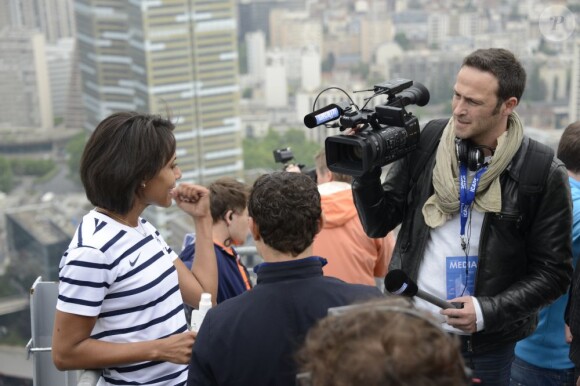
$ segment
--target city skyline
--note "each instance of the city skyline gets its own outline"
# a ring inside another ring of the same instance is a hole
[[[170,116],[176,124],[177,153],[184,181],[205,184],[225,175],[249,182],[251,174],[244,166],[243,139],[257,141],[273,130],[281,134],[291,129],[301,130],[306,138],[321,145],[327,136],[339,133],[339,129],[305,129],[302,117],[317,108],[351,98],[361,108],[372,93],[354,92],[372,89],[374,84],[400,77],[423,83],[430,90],[431,102],[425,107],[409,106],[423,124],[430,118],[450,116],[450,104],[455,75],[464,55],[478,48],[499,47],[510,49],[520,58],[528,73],[528,84],[518,111],[526,126],[526,133],[554,146],[566,123],[580,119],[580,46],[578,17],[580,0],[546,3],[539,0],[430,0],[4,0],[0,6],[0,171],[35,169],[37,174],[15,174],[11,193],[0,192],[0,274],[17,272],[22,296],[27,296],[29,276],[42,275],[49,279],[57,276],[55,265],[83,213],[91,207],[67,167],[74,163],[72,146],[82,133],[89,134],[103,117],[120,110],[135,110]],[[174,249],[179,250],[184,234],[191,231],[192,225],[173,211],[153,208],[147,212]],[[377,97],[368,107],[385,101]],[[7,374],[10,369],[0,368],[0,373]]]
[[[424,84],[430,91],[431,101],[427,107],[408,106],[422,121],[449,113],[451,89],[463,55],[477,47],[496,46],[509,48],[520,56],[528,71],[528,88],[518,109],[530,132],[555,145],[558,133],[553,131],[578,114],[580,53],[575,25],[553,24],[551,29],[542,29],[542,19],[551,8],[536,0],[516,2],[392,0],[344,1],[278,0],[208,1],[196,0],[130,0],[122,2],[106,0],[10,0],[0,5],[0,49],[1,99],[0,133],[7,142],[0,144],[0,157],[29,157],[55,160],[61,169],[69,157],[67,143],[82,130],[90,132],[100,120],[114,111],[133,110],[170,115],[176,123],[177,153],[184,181],[206,184],[223,175],[245,180],[241,138],[262,138],[272,128],[282,133],[295,127],[303,131],[306,138],[321,145],[327,136],[339,133],[338,128],[306,130],[301,119],[314,109],[351,98],[358,107],[366,105],[369,93],[354,93],[391,78],[407,78]],[[152,208],[148,212],[158,226],[175,237],[174,246],[189,226],[179,213]],[[54,195],[78,194],[84,208],[87,204],[79,188],[69,188],[67,173],[60,172]],[[8,195],[5,206],[37,203],[46,192],[38,191],[33,197]],[[29,183],[15,190],[21,192],[48,185]],[[578,1],[565,3],[576,12],[580,9]],[[557,28],[569,34],[550,36]],[[385,101],[379,98],[371,100],[367,107]]]

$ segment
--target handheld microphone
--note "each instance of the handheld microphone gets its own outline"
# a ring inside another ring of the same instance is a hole
[[[304,116],[304,124],[309,128],[313,128],[317,126],[339,118],[344,112],[350,108],[350,104],[347,102],[340,102],[331,104],[311,113]]]
[[[426,301],[443,309],[454,308],[462,308],[458,304],[457,306],[451,303],[436,297],[419,289],[417,285],[412,281],[404,271],[400,270],[393,270],[388,272],[384,281],[386,290],[391,294],[409,297],[417,296],[421,299]]]

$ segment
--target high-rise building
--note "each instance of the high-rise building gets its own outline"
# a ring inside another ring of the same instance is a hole
[[[302,54],[301,59],[301,83],[302,89],[309,92],[313,92],[321,86],[321,56],[319,50],[315,47],[306,47],[301,50]]]
[[[270,35],[269,46],[273,48],[287,49],[292,48],[302,48],[306,46],[315,46],[323,53],[323,27],[319,20],[310,19],[308,11],[292,11],[285,9],[275,9],[270,12]]]
[[[0,3],[0,30],[6,26],[10,25],[11,23],[11,7],[9,2],[5,1],[1,2]]]
[[[0,101],[0,125],[19,127],[35,127],[47,130],[53,127],[53,116],[50,95],[50,86],[45,48],[45,40],[41,33],[21,27],[6,27],[0,31]]]
[[[58,272],[59,262],[70,241],[70,230],[64,229],[54,220],[58,212],[51,204],[40,204],[36,205],[25,206],[9,210],[6,214],[6,225],[8,250],[13,259],[18,261],[19,270],[25,275],[40,276],[49,281],[57,281],[59,277]]]
[[[56,44],[46,45],[46,55],[50,81],[51,98],[54,118],[60,120],[64,120],[67,112],[67,107],[69,91],[71,87],[72,75],[74,74],[73,67],[76,63],[74,62],[75,46],[75,42],[73,38],[64,38],[59,40]]]
[[[44,32],[47,42],[54,43],[63,38],[73,38],[75,35],[75,27],[73,7],[73,0],[34,0],[38,4],[37,8],[40,14],[39,21],[41,30]]]
[[[76,0],[75,8],[80,66],[83,83],[83,99],[87,114],[87,128],[92,129],[105,117],[116,111],[127,110],[164,114],[169,112],[176,124],[179,163],[183,173],[183,180],[205,184],[221,176],[243,177],[243,168],[240,123],[238,108],[239,95],[235,5],[235,0],[130,0],[126,1],[104,0]]]
[[[35,11],[35,7],[32,1],[28,0],[8,0],[3,2],[2,8],[6,9],[9,14],[8,20],[10,25],[13,26],[29,28],[38,28],[39,24],[37,15],[39,14]]]
[[[75,47],[71,57],[72,64],[71,68],[71,72],[69,76],[69,82],[67,94],[66,108],[66,112],[64,116],[64,126],[67,128],[71,128],[76,129],[83,128],[86,114],[83,104],[82,97],[82,84],[79,65],[79,54],[78,47],[75,43]]]
[[[288,89],[284,54],[278,50],[274,50],[267,53],[267,62],[265,70],[265,82],[264,87],[265,101],[265,105],[270,108],[285,108],[288,104]]]
[[[3,22],[13,26],[24,27],[30,29],[36,29],[44,34],[45,40],[49,43],[55,43],[60,39],[74,37],[75,30],[74,17],[72,6],[73,0],[3,0],[0,6],[0,28]]]
[[[361,59],[363,63],[371,64],[375,56],[377,48],[386,42],[391,42],[394,38],[394,29],[392,19],[385,14],[387,13],[368,13],[361,19],[360,40]]]
[[[75,11],[77,26],[77,40],[87,129],[92,130],[104,118],[114,112],[129,110],[170,116],[176,125],[177,153],[183,181],[206,185],[219,177],[226,176],[243,179],[242,139],[239,112],[238,56],[236,27],[235,0],[75,0]],[[182,211],[151,207],[147,216],[160,230],[170,245],[179,246],[185,229],[192,229]]]
[[[445,11],[431,13],[428,18],[428,27],[429,31],[427,37],[428,37],[427,41],[430,46],[438,46],[447,39],[450,35],[449,26],[450,28],[450,20],[451,16]]]
[[[44,88],[48,90],[49,97],[46,102],[41,95],[31,99],[37,99],[36,106],[31,109],[28,104],[20,105],[27,111],[44,110],[44,122],[39,124],[37,120],[31,119],[27,124],[33,126],[51,127],[60,124],[63,120],[67,127],[77,129],[82,127],[84,119],[80,98],[80,77],[76,52],[75,29],[73,6],[73,0],[1,0],[0,5],[0,31],[5,27],[13,32],[4,32],[13,36],[15,30],[26,31],[30,34],[35,34],[35,45],[42,51],[46,52],[46,60],[36,61],[41,66],[49,69],[39,68],[35,69],[35,77],[40,80],[48,70],[49,84]],[[14,58],[23,59],[23,69],[17,64],[13,67],[18,71],[26,71],[25,68],[30,68],[33,61],[21,58],[28,49],[18,50],[16,58],[4,52],[0,56],[0,61],[4,62],[3,71],[7,63],[14,62]],[[13,101],[5,104],[4,109],[11,112],[18,111],[9,106],[16,103],[17,98],[11,97]],[[16,77],[4,79],[5,83],[16,84]],[[52,112],[48,113],[47,106],[52,101]],[[34,53],[35,57],[41,58],[40,54]],[[54,123],[51,116],[55,117]]]
[[[238,18],[239,24],[238,35],[240,41],[248,32],[261,31],[265,32],[266,41],[270,43],[270,24],[269,19],[271,11],[275,9],[294,10],[306,10],[306,0],[238,0]]]
[[[263,81],[266,63],[266,46],[265,33],[260,30],[253,32],[248,32],[246,35],[247,66],[249,74],[253,83],[259,83]]]

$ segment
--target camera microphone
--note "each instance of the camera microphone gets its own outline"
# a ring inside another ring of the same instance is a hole
[[[461,305],[456,305],[436,297],[419,289],[416,283],[412,281],[404,271],[400,270],[390,270],[386,276],[384,281],[386,290],[391,294],[409,297],[417,296],[421,299],[426,301],[443,309],[454,308],[461,308]]]
[[[309,128],[313,128],[317,126],[339,118],[346,110],[350,109],[350,104],[347,102],[339,102],[331,104],[311,113],[304,116],[304,122],[305,126]]]

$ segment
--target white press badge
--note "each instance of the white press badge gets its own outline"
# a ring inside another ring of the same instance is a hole
[[[465,256],[448,256],[446,259],[446,286],[447,298],[448,300],[463,296],[469,296],[473,295],[475,282],[475,275],[477,270],[478,260],[478,256],[468,256],[467,260]]]

